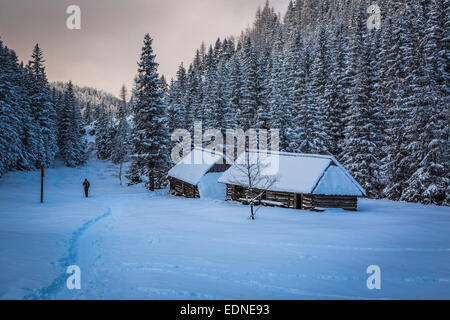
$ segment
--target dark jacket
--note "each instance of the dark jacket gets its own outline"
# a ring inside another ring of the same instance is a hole
[[[86,179],[83,183],[83,187],[86,189],[89,189],[90,185],[89,181],[87,180]]]

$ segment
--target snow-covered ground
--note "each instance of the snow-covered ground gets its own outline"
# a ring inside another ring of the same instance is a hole
[[[74,169],[59,167],[47,171],[45,185],[45,204],[39,204],[39,172],[11,173],[0,179],[0,298],[7,299],[271,299],[425,298],[450,299],[450,208],[384,201],[362,200],[356,213],[339,210],[328,210],[322,213],[264,207],[258,212],[256,221],[249,220],[248,206],[209,199],[186,199],[169,196],[166,191],[148,192],[140,186],[119,186],[115,167],[106,162],[92,161],[86,167]],[[65,283],[68,276],[65,272],[68,265],[78,265],[81,269],[81,290],[68,290]],[[368,265],[378,265],[381,269],[381,290],[369,290],[366,286]],[[92,198],[83,198],[81,184],[86,176],[91,182]]]

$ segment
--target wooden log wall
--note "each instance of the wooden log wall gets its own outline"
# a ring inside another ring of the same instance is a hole
[[[281,202],[283,203],[285,207],[291,208],[295,208],[295,200],[294,202],[295,194],[293,193],[280,192],[272,191],[267,191],[266,194],[266,200],[272,201]]]
[[[174,178],[170,178],[170,193],[177,196],[183,196],[187,198],[200,198],[198,187],[183,181]]]
[[[226,196],[227,200],[234,201],[236,201],[244,197],[244,189],[243,187],[227,184],[226,187]]]
[[[321,195],[315,195],[307,194],[302,196],[302,209],[311,210],[318,207],[321,208],[341,208],[346,210],[357,211],[357,196],[343,196]]]
[[[312,210],[316,208],[341,208],[346,210],[357,211],[357,196],[339,196],[327,195],[297,194],[284,192],[266,191],[260,200],[265,200],[283,203],[284,208],[285,207],[297,209],[296,199],[301,196],[301,209],[308,210]],[[226,190],[227,200],[239,201],[243,198],[250,198],[256,196],[261,190],[256,190],[251,196],[248,190],[243,188],[243,187],[227,184]]]

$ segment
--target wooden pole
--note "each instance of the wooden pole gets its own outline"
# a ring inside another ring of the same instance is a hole
[[[41,165],[41,193],[40,202],[43,203],[43,196],[44,180],[45,173],[44,171],[44,167],[45,166]]]

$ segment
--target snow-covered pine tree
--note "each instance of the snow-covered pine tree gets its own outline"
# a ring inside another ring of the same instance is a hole
[[[237,122],[238,120],[236,114],[242,107],[242,68],[240,62],[239,54],[235,54],[232,58],[229,64],[228,70],[228,76],[225,81],[227,81],[227,91],[226,95],[229,105],[229,110],[230,114],[228,115],[227,128],[231,129],[237,127]]]
[[[306,106],[302,103],[306,93],[306,74],[307,70],[304,69],[305,65],[302,60],[305,52],[303,38],[300,31],[296,30],[291,32],[291,37],[288,42],[287,47],[284,65],[284,70],[286,73],[286,79],[281,79],[278,81],[284,81],[289,93],[284,99],[288,101],[282,108],[282,112],[290,115],[282,120],[287,126],[285,141],[286,146],[283,150],[290,152],[301,152],[302,140],[305,135],[305,113],[310,111],[302,108]]]
[[[91,102],[87,102],[84,110],[83,117],[85,123],[87,124],[91,124],[93,120],[93,110]]]
[[[297,7],[292,0],[290,0],[288,6],[286,13],[284,16],[283,27],[285,39],[289,39],[294,31],[297,30],[297,10],[296,12]]]
[[[333,30],[331,44],[331,50],[333,58],[331,61],[329,81],[330,81],[330,108],[328,112],[328,132],[330,149],[329,152],[338,158],[342,153],[342,148],[344,141],[345,119],[349,106],[347,99],[346,90],[350,87],[350,83],[347,81],[346,72],[348,57],[348,47],[347,28],[343,23],[339,23]]]
[[[331,60],[332,56],[329,46],[329,33],[326,26],[322,24],[319,29],[318,34],[318,38],[315,53],[315,58],[312,69],[313,88],[316,92],[317,102],[316,130],[320,130],[324,137],[324,142],[328,150],[337,149],[337,143],[334,139],[330,139],[331,132],[333,124],[330,118],[330,109],[337,107],[332,104],[332,83],[330,78],[332,61]]]
[[[224,40],[223,46],[223,50],[222,57],[225,62],[229,62],[235,53],[235,45],[234,38],[232,37],[229,38]]]
[[[442,204],[446,199],[446,194],[449,183],[448,171],[445,167],[446,153],[445,129],[439,115],[446,110],[440,109],[442,99],[431,100],[430,97],[439,96],[440,92],[435,92],[440,89],[431,78],[437,76],[433,74],[435,64],[427,62],[424,44],[426,21],[422,5],[417,1],[413,1],[412,6],[413,10],[409,11],[409,31],[411,35],[408,39],[410,43],[409,47],[414,49],[408,57],[405,74],[408,74],[404,84],[405,89],[409,93],[403,101],[408,108],[409,113],[406,122],[406,138],[409,143],[407,147],[408,153],[406,160],[410,165],[412,174],[407,182],[407,186],[403,191],[400,200],[419,202],[427,204]]]
[[[247,36],[244,41],[241,57],[242,75],[243,84],[242,89],[242,108],[237,111],[237,118],[239,127],[245,130],[253,127],[256,123],[257,110],[260,104],[261,84],[259,80],[258,69],[259,63],[258,58],[258,54],[249,36]]]
[[[309,153],[319,153],[321,154],[328,153],[327,144],[327,136],[324,130],[323,117],[319,104],[319,99],[317,95],[317,91],[314,87],[314,82],[312,74],[312,67],[314,59],[314,51],[311,47],[311,45],[305,45],[301,68],[304,73],[304,92],[298,109],[304,111],[302,122],[301,122],[304,129],[299,136],[300,144],[298,147],[298,152]],[[302,116],[299,112],[300,118]]]
[[[273,7],[271,7],[268,0],[266,0],[264,7],[262,9],[258,8],[252,30],[251,29],[250,35],[258,51],[262,52],[267,49],[270,52],[274,39],[275,34],[279,25],[279,18],[275,11]]]
[[[83,132],[83,126],[80,109],[77,104],[73,91],[73,86],[70,80],[64,95],[62,117],[59,122],[59,138],[60,154],[63,159],[66,166],[73,167],[84,165],[87,159],[86,148],[86,141]]]
[[[203,74],[204,66],[203,59],[199,50],[197,50],[194,60],[192,64],[192,71],[190,74],[189,81],[190,99],[191,103],[192,121],[199,121],[204,122],[205,115],[205,111],[203,108],[204,91],[203,88],[204,87]]]
[[[15,87],[19,92],[18,96],[20,97],[19,107],[16,114],[19,116],[21,123],[21,140],[22,148],[21,155],[18,160],[17,169],[22,170],[31,170],[35,168],[37,162],[38,150],[37,151],[38,143],[38,139],[39,125],[34,120],[30,104],[29,94],[27,88],[29,87],[28,83],[33,80],[22,63],[20,63],[15,73],[17,76],[15,79]]]
[[[400,51],[401,44],[400,39],[400,31],[398,19],[391,10],[388,10],[384,19],[382,20],[380,52],[380,56],[378,69],[381,77],[380,93],[381,103],[384,107],[385,125],[385,145],[383,149],[384,156],[381,167],[383,182],[385,189],[382,195],[398,200],[400,196],[402,188],[401,182],[405,179],[403,172],[403,164],[401,161],[405,154],[403,141],[404,137],[403,127],[402,127],[405,117],[404,108],[396,102],[400,91],[400,85],[399,72],[402,67],[402,62],[399,58],[401,54]]]
[[[168,133],[173,132],[177,127],[180,121],[179,118],[177,111],[177,95],[178,95],[176,87],[177,85],[176,81],[172,78],[170,83],[168,92],[166,95],[163,100],[167,107],[166,111],[167,121]],[[133,103],[136,102],[134,98]]]
[[[225,73],[225,62],[223,59],[218,62],[217,69],[217,80],[215,84],[216,100],[216,108],[213,120],[213,127],[225,133],[226,126],[227,120],[227,114],[229,114],[229,103],[225,99],[225,94],[226,90],[225,86],[225,82],[224,80],[226,76]]]
[[[379,80],[376,68],[374,41],[369,33],[365,23],[365,6],[361,4],[353,29],[352,54],[350,65],[351,71],[349,71],[353,76],[349,99],[351,104],[346,121],[345,137],[342,160],[345,166],[352,174],[355,178],[366,190],[369,196],[376,197],[380,197],[381,187],[381,177],[379,172],[380,160],[380,155],[379,151],[382,146],[378,143],[380,138],[378,132],[378,127],[379,123],[377,117],[380,111],[376,91]]]
[[[450,10],[450,0],[431,0],[430,9],[428,13],[428,18],[424,42],[424,46],[425,54],[428,66],[427,68],[430,72],[432,86],[434,87],[433,91],[436,95],[434,101],[435,112],[432,114],[435,117],[432,142],[435,148],[439,148],[440,152],[439,159],[434,160],[443,167],[446,179],[450,181],[450,156],[448,151],[450,148],[450,128],[448,125],[450,117],[450,90],[449,86],[450,80],[450,66],[448,53],[450,50],[450,26],[449,22]],[[450,185],[447,181],[446,196],[446,198],[441,204],[450,205]]]
[[[119,181],[122,186],[122,173],[123,165],[127,160],[128,153],[129,147],[129,136],[130,128],[129,124],[127,120],[127,93],[125,85],[122,85],[120,97],[122,102],[118,112],[117,118],[118,122],[114,137],[112,143],[111,161],[115,164],[119,166]]]
[[[145,36],[140,59],[138,63],[138,74],[135,80],[136,86],[135,96],[136,100],[133,107],[134,125],[132,130],[131,165],[127,175],[130,181],[130,185],[145,181],[149,190],[154,190],[162,185],[167,172],[169,161],[169,135],[166,125],[166,106],[163,101],[156,61],[152,46],[152,39],[148,33]]]
[[[163,94],[164,99],[168,93],[169,87],[166,79],[164,75],[163,74],[160,78],[160,81],[161,85],[160,83],[161,90]]]
[[[16,168],[15,166],[20,156],[21,144],[20,138],[21,130],[20,118],[17,114],[19,102],[21,98],[17,89],[14,85],[15,71],[15,66],[16,62],[13,57],[9,49],[3,45],[2,41],[0,39],[0,125],[2,130],[0,130],[0,177],[5,173]]]
[[[189,117],[190,121],[190,125],[186,129],[192,132],[193,126],[194,121],[201,121],[203,118],[203,113],[201,112],[202,98],[200,83],[200,79],[198,74],[198,70],[196,68],[194,64],[191,64],[188,71],[187,76],[187,102],[190,106],[189,110],[190,114]]]
[[[100,106],[99,111],[98,119],[94,125],[95,131],[96,155],[97,159],[104,160],[108,160],[111,158],[113,146],[113,139],[115,135],[115,131],[113,117],[111,113],[107,111],[104,107]]]
[[[289,92],[287,68],[284,61],[287,60],[284,55],[284,42],[281,29],[279,30],[271,54],[271,69],[269,83],[269,88],[270,90],[268,98],[271,116],[270,127],[279,130],[279,147],[281,151],[287,151],[288,147],[288,131],[290,115],[289,113],[289,109],[291,105]]]
[[[266,44],[258,60],[258,80],[257,78],[259,91],[258,98],[258,105],[256,117],[256,127],[259,129],[269,129],[270,117],[270,108],[268,98],[270,90],[269,85],[270,77],[269,77],[272,66],[271,65],[272,60],[270,56],[271,52],[271,46],[268,44]]]
[[[187,79],[186,70],[182,63],[177,72],[177,79],[175,83],[174,92],[174,98],[173,105],[175,113],[175,129],[179,128],[184,129],[189,128],[191,124],[190,115],[190,106],[187,102]]]
[[[222,94],[219,90],[219,77],[218,73],[216,56],[211,45],[205,58],[205,65],[204,90],[202,108],[206,113],[203,125],[205,129],[214,128],[218,128],[218,122],[217,124],[218,117],[217,112],[222,112],[223,100]]]
[[[43,53],[38,44],[36,44],[33,50],[31,59],[28,64],[27,69],[33,80],[33,81],[29,83],[30,87],[28,88],[30,96],[30,100],[31,108],[34,118],[39,125],[39,130],[38,134],[39,140],[37,162],[38,160],[38,165],[43,165],[46,167],[52,166],[57,152],[57,140],[56,113],[51,101],[51,94],[47,78],[45,71]]]

